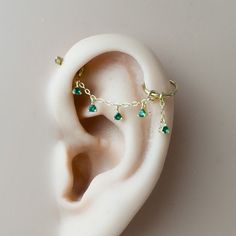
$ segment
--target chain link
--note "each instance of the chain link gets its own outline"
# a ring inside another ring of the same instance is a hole
[[[121,107],[126,108],[131,107],[144,106],[150,101],[152,101],[154,100],[150,97],[149,96],[139,101],[126,102],[122,103],[113,102],[109,100],[107,100],[103,98],[98,98],[94,95],[91,93],[90,89],[87,88],[84,83],[79,80],[75,82],[79,84],[77,85],[84,90],[84,93],[90,97],[91,101],[105,104],[109,106]]]
[[[112,102],[112,101],[97,97],[93,94],[92,93],[89,88],[86,87],[84,83],[80,80],[82,77],[84,71],[84,67],[78,71],[78,72],[76,76],[75,85],[80,88],[83,89],[85,94],[89,97],[91,101],[91,105],[89,106],[93,106],[94,102],[102,103],[103,104],[107,104],[105,105],[116,107],[118,114],[122,117],[119,113],[119,109],[122,108],[135,107],[140,106],[141,108],[138,114],[139,117],[145,117],[146,115],[145,106],[146,108],[147,103],[151,102],[155,102],[156,100],[159,102],[160,110],[160,124],[159,131],[166,134],[169,133],[169,128],[166,123],[165,116],[165,100],[167,97],[174,96],[178,89],[177,84],[173,81],[171,80],[169,81],[172,86],[172,90],[167,93],[160,93],[154,90],[150,90],[146,88],[145,84],[143,84],[143,88],[145,93],[146,93],[146,97],[141,99],[142,100],[135,100],[131,102],[122,102],[124,103]],[[143,111],[145,115],[139,115],[143,113]],[[116,116],[113,117],[116,119]]]
[[[80,79],[82,76],[84,71],[84,67],[82,67],[78,72],[77,74],[78,80],[75,81],[76,85],[83,89],[85,94],[89,96],[92,103],[96,102],[105,104],[109,106],[114,106],[118,108],[122,107],[126,108],[130,107],[134,107],[141,106],[142,108],[146,108],[145,107],[148,102],[155,102],[153,101],[158,100],[160,101],[161,113],[161,122],[165,122],[165,117],[164,110],[165,104],[164,97],[172,96],[176,93],[177,89],[177,85],[174,81],[170,81],[170,83],[174,86],[175,90],[169,93],[159,93],[153,90],[149,90],[143,85],[144,90],[147,95],[147,97],[142,99],[139,101],[125,102],[121,103],[115,102],[110,101],[103,98],[97,98],[85,85]]]
[[[161,118],[160,116],[160,122],[162,125],[166,123],[165,118],[165,112],[164,108],[165,106],[165,102],[163,97],[161,94],[160,99],[160,104],[161,110],[160,114]]]

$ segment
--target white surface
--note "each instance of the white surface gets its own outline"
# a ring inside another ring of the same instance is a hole
[[[116,32],[128,34],[146,43],[157,54],[169,76],[180,84],[180,91],[176,97],[174,133],[168,158],[159,185],[141,211],[127,229],[123,235],[147,236],[170,236],[197,235],[218,236],[234,236],[236,212],[235,203],[236,196],[235,183],[236,174],[235,145],[235,130],[234,126],[236,113],[234,104],[236,83],[235,58],[236,51],[235,12],[236,3],[232,0],[220,0],[192,1],[188,0],[172,1],[168,0],[136,1],[30,1],[1,1],[0,14],[0,62],[1,66],[0,75],[1,80],[0,93],[1,116],[0,131],[1,148],[0,171],[0,221],[0,235],[9,236],[52,236],[54,226],[58,223],[56,218],[57,212],[47,179],[41,176],[49,176],[49,149],[54,144],[49,135],[52,131],[51,126],[48,122],[49,116],[45,107],[45,93],[47,84],[57,67],[52,63],[55,55],[62,55],[77,41],[87,36],[99,33]]]

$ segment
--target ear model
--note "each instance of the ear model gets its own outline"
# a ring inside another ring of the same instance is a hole
[[[71,48],[64,58],[58,57],[54,60],[60,66],[51,81],[49,93],[50,109],[54,117],[60,136],[57,140],[53,157],[53,173],[56,195],[62,214],[62,223],[60,227],[60,235],[65,236],[81,235],[88,236],[106,236],[119,235],[137,212],[151,192],[161,173],[169,143],[173,117],[173,97],[177,90],[176,82],[166,80],[160,64],[152,53],[144,46],[135,40],[125,36],[114,34],[91,36],[79,42]],[[96,222],[92,229],[91,222]],[[139,199],[133,199],[138,195]]]

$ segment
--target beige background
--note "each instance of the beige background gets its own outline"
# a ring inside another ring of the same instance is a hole
[[[236,4],[234,0],[118,0],[81,1],[75,0],[66,1],[30,0],[12,1],[0,0],[0,76],[1,80],[0,93],[1,120],[0,125],[0,235],[9,236],[53,236],[55,226],[58,222],[54,200],[50,194],[50,186],[47,180],[49,173],[49,152],[52,145],[51,126],[46,108],[45,95],[46,87],[51,74],[57,69],[52,60],[56,54],[62,55],[77,41],[92,34],[114,32],[129,34],[141,40],[154,50],[162,62],[170,78],[174,79],[180,84],[180,90],[176,98],[176,105],[174,133],[165,167],[158,185],[144,207],[134,219],[122,236],[211,236],[236,236],[236,161],[235,124],[236,108],[235,104],[236,94],[236,16],[235,12]]]

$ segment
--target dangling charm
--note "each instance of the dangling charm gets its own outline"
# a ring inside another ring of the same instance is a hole
[[[119,110],[119,106],[117,106],[117,112],[114,117],[114,119],[118,121],[123,119],[123,118]]]
[[[161,110],[160,113],[160,122],[159,131],[164,134],[170,134],[170,129],[167,124],[165,120],[165,113],[164,109],[165,105],[165,100],[167,97],[174,96],[177,91],[177,84],[171,80],[169,81],[172,86],[172,90],[167,93],[160,93],[154,90],[148,90],[144,83],[143,87],[144,91],[147,95],[146,97],[140,100],[136,101],[121,103],[112,102],[103,98],[96,97],[84,83],[81,81],[82,75],[84,71],[84,67],[82,67],[76,75],[75,87],[71,90],[74,95],[81,95],[83,90],[84,96],[89,96],[91,101],[88,107],[88,111],[93,113],[97,111],[97,106],[94,104],[101,103],[111,106],[116,107],[116,112],[113,119],[119,121],[123,119],[123,113],[120,112],[120,108],[135,107],[142,105],[136,115],[140,118],[144,118],[148,115],[148,111],[146,108],[147,104],[152,102],[159,101]],[[63,58],[57,57],[55,62],[60,65],[62,64]]]
[[[76,81],[76,84],[72,91],[73,94],[76,95],[81,95],[82,93],[82,92],[79,86],[79,81]]]
[[[165,102],[162,94],[160,94],[160,101],[161,113],[160,124],[159,131],[164,134],[169,134],[170,132],[170,130],[165,120],[165,111],[164,113]]]
[[[145,108],[146,106],[146,105],[143,101],[141,107],[141,108],[138,113],[138,117],[143,118],[147,116],[147,112]]]
[[[169,128],[166,123],[162,125],[163,126],[159,128],[161,128],[161,132],[164,134],[169,134],[170,132]]]
[[[91,96],[90,95],[91,103],[88,108],[89,112],[96,112],[97,110],[97,108],[95,104],[94,105],[95,99]]]

